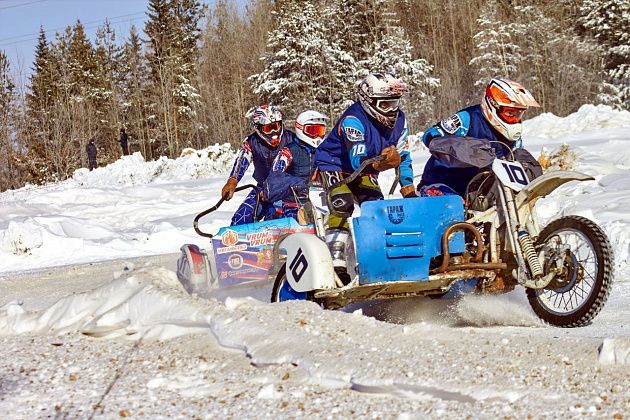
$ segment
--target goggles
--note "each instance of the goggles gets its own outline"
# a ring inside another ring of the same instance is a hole
[[[280,121],[276,121],[271,123],[265,124],[260,126],[260,130],[263,134],[268,135],[281,132],[282,126],[282,122]]]
[[[509,124],[513,124],[520,123],[522,119],[522,117],[526,110],[525,108],[519,108],[504,106],[500,106],[497,113],[500,119]]]
[[[386,99],[376,99],[375,104],[377,109],[383,112],[394,112],[399,109],[401,98],[388,98]]]
[[[295,125],[296,128],[301,130],[308,136],[312,138],[320,138],[325,136],[326,126],[322,124],[307,124],[303,125],[296,122]]]

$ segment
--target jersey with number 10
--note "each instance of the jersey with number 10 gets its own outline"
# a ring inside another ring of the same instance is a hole
[[[388,128],[372,120],[365,112],[359,102],[356,102],[344,112],[327,137],[317,149],[315,155],[315,166],[321,171],[333,171],[351,173],[365,160],[378,156],[382,150],[389,146],[396,146],[401,156],[400,173],[400,185],[405,186],[413,183],[413,173],[407,140],[408,130],[404,113],[400,111],[394,127]],[[363,173],[369,174],[377,172],[369,166]]]

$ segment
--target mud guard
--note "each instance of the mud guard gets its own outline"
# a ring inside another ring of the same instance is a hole
[[[200,250],[198,246],[193,244],[185,244],[180,248],[181,254],[177,262],[177,278],[188,293],[197,295],[203,298],[208,298],[213,287],[214,281],[208,257],[204,251]]]
[[[551,172],[548,172],[535,179],[519,192],[515,198],[517,209],[519,209],[526,203],[533,203],[540,198],[544,197],[560,186],[571,181],[583,181],[594,180],[594,178],[586,174],[575,171],[555,171]]]
[[[321,289],[330,289],[335,288],[334,272],[330,252],[325,242],[315,235],[307,233],[295,233],[284,238],[279,245],[279,248],[286,250],[287,255],[286,264],[286,277],[289,284],[296,292],[306,292]]]

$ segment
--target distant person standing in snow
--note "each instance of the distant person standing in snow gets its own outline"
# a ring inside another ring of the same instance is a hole
[[[293,140],[295,136],[290,130],[284,130],[282,115],[279,109],[272,105],[261,105],[254,109],[249,116],[254,132],[247,136],[238,153],[228,180],[222,189],[221,195],[224,200],[230,200],[233,196],[238,183],[243,177],[250,164],[254,164],[254,171],[253,176],[257,183],[257,187],[252,189],[244,201],[237,210],[231,220],[231,225],[238,225],[250,223],[260,220],[273,218],[275,211],[273,204],[265,201],[262,196],[262,185],[269,175],[273,161],[280,150]]]
[[[88,166],[90,171],[91,171],[97,167],[97,150],[94,137],[92,137],[89,141],[89,142],[86,146],[86,150],[88,158]]]
[[[542,170],[535,159],[525,149],[521,149],[522,116],[529,107],[540,107],[532,94],[519,83],[495,77],[487,84],[481,103],[465,108],[427,129],[423,136],[423,143],[428,147],[433,139],[440,137],[452,137],[455,142],[466,141],[472,138],[504,143],[508,148],[490,143],[497,156],[501,157],[516,147],[515,158],[522,162],[527,172],[529,165],[535,173]],[[455,194],[463,196],[468,184],[482,169],[475,167],[454,167],[432,155],[426,164],[418,190],[421,196],[435,196]],[[459,146],[455,143],[454,148]]]
[[[119,141],[121,146],[123,155],[129,155],[128,142],[128,136],[124,128],[120,128],[120,137]]]

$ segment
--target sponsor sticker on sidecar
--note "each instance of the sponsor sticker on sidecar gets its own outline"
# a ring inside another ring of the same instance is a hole
[[[313,225],[300,226],[293,218],[280,219],[220,229],[212,240],[213,254],[219,279],[220,287],[255,281],[266,280],[273,263],[273,248],[280,235],[301,232],[314,233]],[[226,243],[231,245],[225,247]]]

